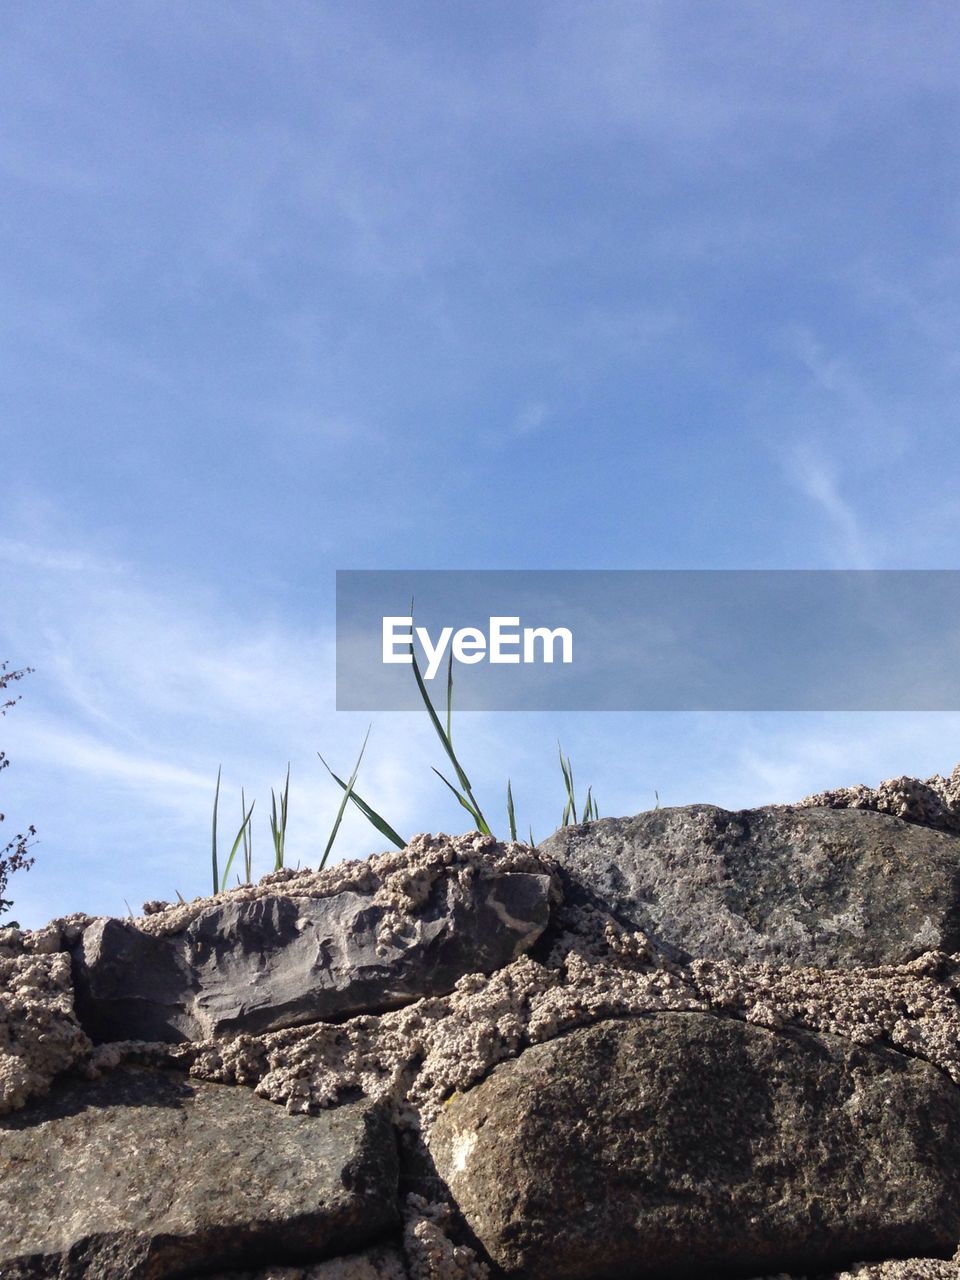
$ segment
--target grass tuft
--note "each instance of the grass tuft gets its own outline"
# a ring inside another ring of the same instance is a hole
[[[453,688],[453,654],[448,655],[445,714],[442,721],[428,693],[411,638],[410,653],[414,677],[425,709],[454,771],[455,783],[437,768],[432,769],[471,818],[477,831],[489,835],[493,834],[474,794],[469,778],[453,746],[452,727]],[[333,850],[348,803],[352,803],[375,829],[396,848],[404,849],[408,842],[356,790],[356,783],[371,731],[371,725],[365,735],[356,762],[347,781],[334,772],[320,752],[316,753],[324,767],[343,792],[318,869],[325,866]],[[245,794],[241,788],[241,825],[232,844],[222,878],[219,873],[218,840],[218,818],[222,768],[218,768],[212,819],[212,864],[213,890],[215,894],[223,890],[237,854],[242,848],[245,883],[252,883],[252,820],[255,800],[247,808]],[[289,804],[290,766],[288,762],[284,785],[278,796],[272,789],[270,822],[275,871],[285,865]],[[572,762],[557,743],[564,788],[564,804],[560,826],[566,827],[579,821]],[[517,820],[512,781],[508,777],[506,791],[506,811],[510,841],[517,841]],[[596,821],[600,815],[591,785],[587,790],[579,822]],[[533,830],[529,827],[529,846],[536,849]]]
[[[290,776],[290,766],[288,762],[285,784],[280,799],[279,813],[278,814],[277,797],[271,787],[271,817],[270,821],[272,838],[275,856],[275,870],[283,869],[284,863],[286,834],[288,815],[289,786]]]

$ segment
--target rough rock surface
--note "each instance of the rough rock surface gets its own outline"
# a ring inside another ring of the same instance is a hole
[[[960,1273],[960,1264],[956,1260],[918,1259],[901,1260],[855,1266],[851,1270],[840,1273],[828,1280],[956,1280]]]
[[[923,781],[905,776],[883,781],[875,788],[860,785],[835,789],[807,797],[800,802],[800,806],[864,809],[892,815],[908,821],[955,833],[960,832],[960,763],[947,779],[937,774]]]
[[[199,1083],[175,1073],[137,1069],[118,1071],[96,1083],[71,1081],[56,1085],[47,1099],[0,1123],[0,1255],[4,1280],[57,1276],[59,1280],[125,1280],[128,1276],[159,1277],[274,1260],[318,1259],[372,1243],[397,1224],[397,1148],[388,1117],[377,1105],[359,1101],[322,1117],[287,1116],[246,1090]]]
[[[220,1273],[207,1277],[207,1280],[410,1280],[402,1253],[395,1248],[386,1246],[343,1257],[333,1259],[313,1265],[292,1267],[272,1266],[254,1271]]]
[[[778,806],[733,813],[707,804],[657,810],[626,819],[606,819],[560,830],[540,847],[560,864],[567,906],[594,905],[630,928],[645,931],[654,945],[675,958],[692,957],[828,967],[892,964],[908,961],[929,950],[960,951],[960,837],[879,813],[826,808]]]
[[[503,1075],[551,1084],[536,1064],[612,1027],[653,1035],[655,1046],[630,1062],[655,1076],[659,1153],[679,1152],[699,1106],[702,1132],[720,1134],[737,1114],[744,1120],[709,1173],[697,1181],[709,1148],[673,1179],[685,1195],[663,1195],[646,1226],[672,1211],[720,1217],[740,1204],[740,1234],[725,1232],[723,1248],[740,1247],[771,1208],[759,1175],[797,1174],[775,1209],[783,1215],[817,1204],[822,1254],[786,1251],[789,1233],[775,1233],[772,1254],[739,1253],[669,1270],[670,1236],[648,1234],[640,1262],[616,1274],[800,1280],[960,1280],[959,1262],[943,1262],[960,1240],[956,1190],[938,1181],[960,1087],[960,944],[955,927],[960,841],[951,824],[960,769],[939,788],[899,779],[864,797],[829,792],[806,803],[734,814],[703,805],[567,829],[536,851],[482,837],[417,837],[406,850],[314,872],[283,871],[216,897],[175,905],[150,902],[134,923],[74,916],[33,932],[0,929],[0,1106],[20,1111],[0,1126],[0,1277],[219,1277],[239,1280],[483,1280],[498,1274],[464,1211],[478,1190],[441,1174],[430,1155],[458,1107],[474,1107]],[[370,1214],[356,1236],[302,1238],[337,1199],[359,1194],[355,1163],[300,1215],[287,1179],[338,1122],[344,1149],[387,1152],[394,1171],[384,1222]],[[619,1119],[647,1105],[641,1091],[603,1112],[619,1077],[597,1070],[583,1104],[556,1111],[555,1143],[603,1157],[608,1144],[643,1150],[643,1129]],[[888,1230],[907,1234],[878,1242],[876,1196],[843,1201],[844,1186],[878,1187],[875,1127],[891,1119]],[[668,1028],[697,1023],[724,1044],[755,1046],[705,1074]],[[762,1041],[763,1084],[736,1090],[731,1083]],[[938,1184],[942,1193],[933,1236],[909,1240],[910,1214],[925,1222]],[[589,1182],[565,1232],[605,1211]],[[564,1174],[529,1145],[524,1169],[544,1184]],[[134,930],[129,967],[90,971]],[[482,1140],[516,1150],[523,1126],[493,1136],[488,1122]],[[195,985],[168,1005],[171,955],[177,981]],[[137,1225],[144,1204],[162,1226],[156,1236]],[[339,958],[316,943],[323,932],[344,942]],[[186,1153],[205,1146],[217,1156],[185,1168]],[[870,1110],[880,1074],[891,1108]],[[279,1187],[279,1200],[247,1194],[265,1182]],[[184,1230],[164,1231],[164,1213],[184,1218]],[[332,984],[341,1003],[327,1007],[318,993]],[[930,1116],[943,1102],[949,1120],[931,1129]],[[75,1015],[71,960],[81,987]],[[371,1123],[389,1143],[370,1142]],[[243,1245],[224,1255],[225,1236]]]
[[[44,1094],[55,1077],[86,1057],[91,1045],[74,1014],[70,959],[66,954],[38,954],[20,951],[19,938],[8,937],[8,945],[0,947],[0,1114],[22,1107],[31,1096]]]
[[[606,1019],[673,1011],[711,1011],[775,1030],[808,1030],[838,1035],[858,1045],[883,1044],[931,1063],[960,1085],[960,957],[927,956],[907,966],[861,971],[779,970],[770,966],[735,966],[703,961],[673,970],[635,968],[614,956],[605,961],[571,954],[560,969],[550,970],[524,956],[495,975],[465,977],[449,997],[427,999],[391,1014],[225,1041],[176,1046],[132,1044],[105,1045],[92,1055],[91,1070],[109,1069],[119,1062],[171,1063],[189,1070],[196,1079],[253,1085],[258,1093],[294,1112],[318,1112],[360,1092],[372,1098],[403,1101],[428,1126],[452,1091],[465,1091],[484,1078],[495,1065],[571,1030]]]
[[[855,1264],[851,1268],[826,1275],[822,1273],[816,1276],[791,1276],[786,1273],[765,1277],[761,1280],[957,1280],[960,1275],[960,1254],[951,1260],[918,1258],[872,1263]]]
[[[886,1050],[861,1049],[837,1037],[785,1035],[706,1015],[666,1013],[651,1019],[605,1022],[531,1049],[466,1094],[451,1097],[433,1127],[429,1148],[468,1222],[497,1264],[526,1280],[597,1280],[601,1277],[681,1277],[714,1268],[814,1267],[865,1254],[903,1256],[921,1249],[950,1252],[960,1234],[960,1092],[931,1067]]]
[[[489,837],[473,836],[453,840],[419,837],[406,854],[389,854],[325,872],[262,881],[258,892],[224,895],[194,914],[188,906],[151,914],[140,923],[104,918],[87,927],[75,949],[78,1008],[91,1036],[100,1041],[133,1038],[156,1040],[198,1039],[342,1018],[363,1010],[389,1009],[425,995],[449,991],[464,973],[494,971],[535,943],[548,922],[553,885],[548,867],[527,848],[499,845]]]

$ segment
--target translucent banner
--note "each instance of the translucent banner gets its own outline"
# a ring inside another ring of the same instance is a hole
[[[337,708],[360,711],[410,710],[422,706],[411,658],[411,645],[433,702],[443,707],[451,669],[456,710],[909,711],[960,711],[960,571],[944,570],[698,570],[408,571],[350,570],[337,573]]]

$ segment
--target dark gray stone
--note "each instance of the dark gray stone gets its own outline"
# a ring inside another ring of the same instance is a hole
[[[301,1267],[271,1266],[254,1271],[219,1273],[209,1276],[208,1280],[410,1280],[402,1248],[387,1245],[355,1254]]]
[[[94,1082],[59,1083],[44,1101],[0,1122],[0,1275],[5,1280],[130,1280],[157,1280],[219,1269],[246,1269],[270,1263],[312,1261],[366,1247],[397,1227],[398,1160],[395,1135],[383,1109],[357,1102],[317,1116],[291,1115],[243,1087],[198,1083],[171,1071],[117,1070]]]
[[[448,1100],[429,1137],[430,1150],[470,1228],[507,1275],[532,1280],[661,1280],[835,1270],[856,1259],[951,1255],[960,1236],[960,1092],[935,1068],[887,1049],[858,1047],[838,1037],[799,1033],[790,1035],[700,1013],[665,1013],[641,1019],[607,1021],[528,1049],[471,1090]]]
[[[631,928],[643,930],[667,955],[843,968],[905,962],[928,950],[960,951],[960,837],[870,811],[778,806],[731,812],[707,804],[650,811],[631,818],[605,819],[559,831],[540,846],[561,864],[566,910],[558,913],[558,926],[575,926],[576,906],[594,904]]]
[[[73,954],[78,1017],[94,1040],[135,1039],[177,1041],[258,1032],[394,1008],[424,996],[448,993],[466,972],[494,972],[533,945],[547,924],[550,910],[550,877],[518,871],[474,878],[471,891],[464,899],[441,878],[427,904],[399,919],[365,894],[347,890],[325,898],[300,898],[280,894],[213,905],[202,912],[182,933],[157,937],[122,919],[100,919],[86,929]],[[386,921],[390,930],[378,937]]]

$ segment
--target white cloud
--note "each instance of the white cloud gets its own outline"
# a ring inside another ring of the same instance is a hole
[[[514,423],[515,431],[520,435],[526,435],[534,433],[541,429],[547,421],[550,415],[550,408],[545,402],[537,400],[529,402],[522,407],[517,414]]]
[[[834,567],[860,569],[877,567],[867,536],[854,506],[844,498],[841,488],[838,461],[827,457],[811,440],[792,447],[788,454],[786,464],[788,478],[814,505],[826,522],[827,532],[826,542]]]

